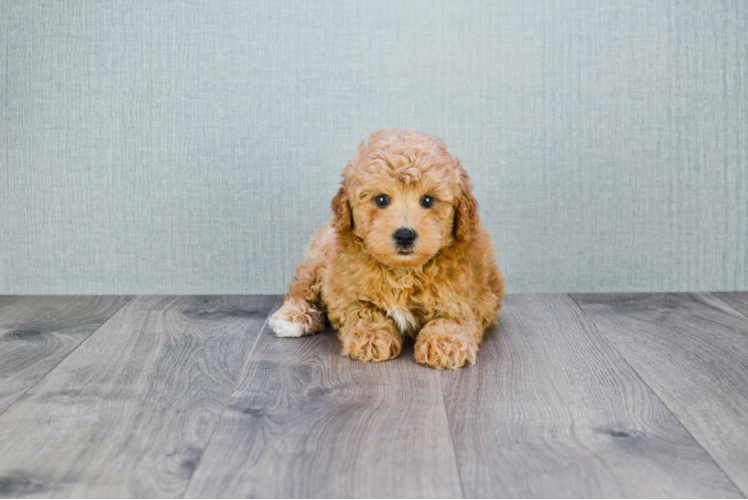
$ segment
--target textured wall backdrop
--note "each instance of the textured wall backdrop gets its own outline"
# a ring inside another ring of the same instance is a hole
[[[0,4],[0,100],[3,104],[0,119],[0,293],[283,293],[311,235],[327,218],[342,169],[362,138],[381,127],[408,127],[443,137],[472,175],[484,222],[493,235],[510,292],[748,290],[748,1],[659,1],[462,2],[452,1],[286,2],[192,1],[128,2],[7,0]]]

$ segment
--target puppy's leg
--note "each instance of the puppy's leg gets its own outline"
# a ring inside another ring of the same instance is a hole
[[[315,333],[323,329],[324,325],[324,315],[319,304],[321,300],[320,293],[324,270],[326,270],[328,254],[334,239],[334,230],[329,224],[315,234],[306,255],[305,262],[297,267],[296,275],[288,293],[285,298],[283,306],[270,318],[269,324],[278,337],[299,337],[303,335]]]
[[[322,312],[317,309],[309,302],[302,298],[294,297],[287,295],[281,308],[272,315],[268,323],[278,337],[299,337],[303,335],[316,333],[324,328],[324,317]]]
[[[402,339],[393,320],[383,312],[371,306],[362,305],[358,307],[352,307],[344,316],[345,320],[339,324],[339,331],[338,335],[343,345],[343,354],[352,358],[363,362],[372,361],[377,362],[395,358],[400,354],[402,346]]]
[[[462,320],[457,320],[442,318],[438,318],[428,322],[419,332],[415,346],[415,358],[418,363],[440,370],[445,369],[456,369],[466,364],[474,364],[477,352],[483,337],[483,327],[479,321],[466,319]]]

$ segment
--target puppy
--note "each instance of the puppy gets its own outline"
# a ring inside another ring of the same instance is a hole
[[[495,252],[488,232],[481,226],[468,175],[441,139],[408,130],[396,129],[376,132],[360,145],[357,153],[344,169],[342,185],[331,204],[334,215],[331,221],[316,233],[281,308],[270,318],[270,325],[279,337],[297,337],[323,329],[325,313],[337,331],[345,355],[360,361],[383,361],[399,356],[404,337],[415,337],[415,358],[418,363],[437,369],[454,369],[474,363],[485,329],[495,323],[504,293],[503,279],[494,260]]]

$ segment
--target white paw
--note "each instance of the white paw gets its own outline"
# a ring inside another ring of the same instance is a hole
[[[300,337],[305,333],[302,325],[279,318],[271,318],[269,322],[270,326],[278,337]]]

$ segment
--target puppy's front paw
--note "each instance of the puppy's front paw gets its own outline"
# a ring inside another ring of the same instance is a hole
[[[288,298],[280,309],[273,314],[269,320],[269,325],[278,337],[299,337],[303,335],[315,333],[321,330],[324,326],[324,320],[322,312],[318,310],[305,300],[297,298]]]
[[[400,354],[402,346],[402,339],[398,333],[384,329],[357,329],[357,330],[341,332],[340,336],[343,346],[343,354],[354,359],[364,362],[371,361],[377,362],[395,358]]]
[[[415,358],[418,363],[440,370],[447,369],[457,369],[467,364],[471,365],[475,362],[478,346],[476,340],[470,335],[457,332],[433,331],[423,331],[419,336],[415,346]]]

